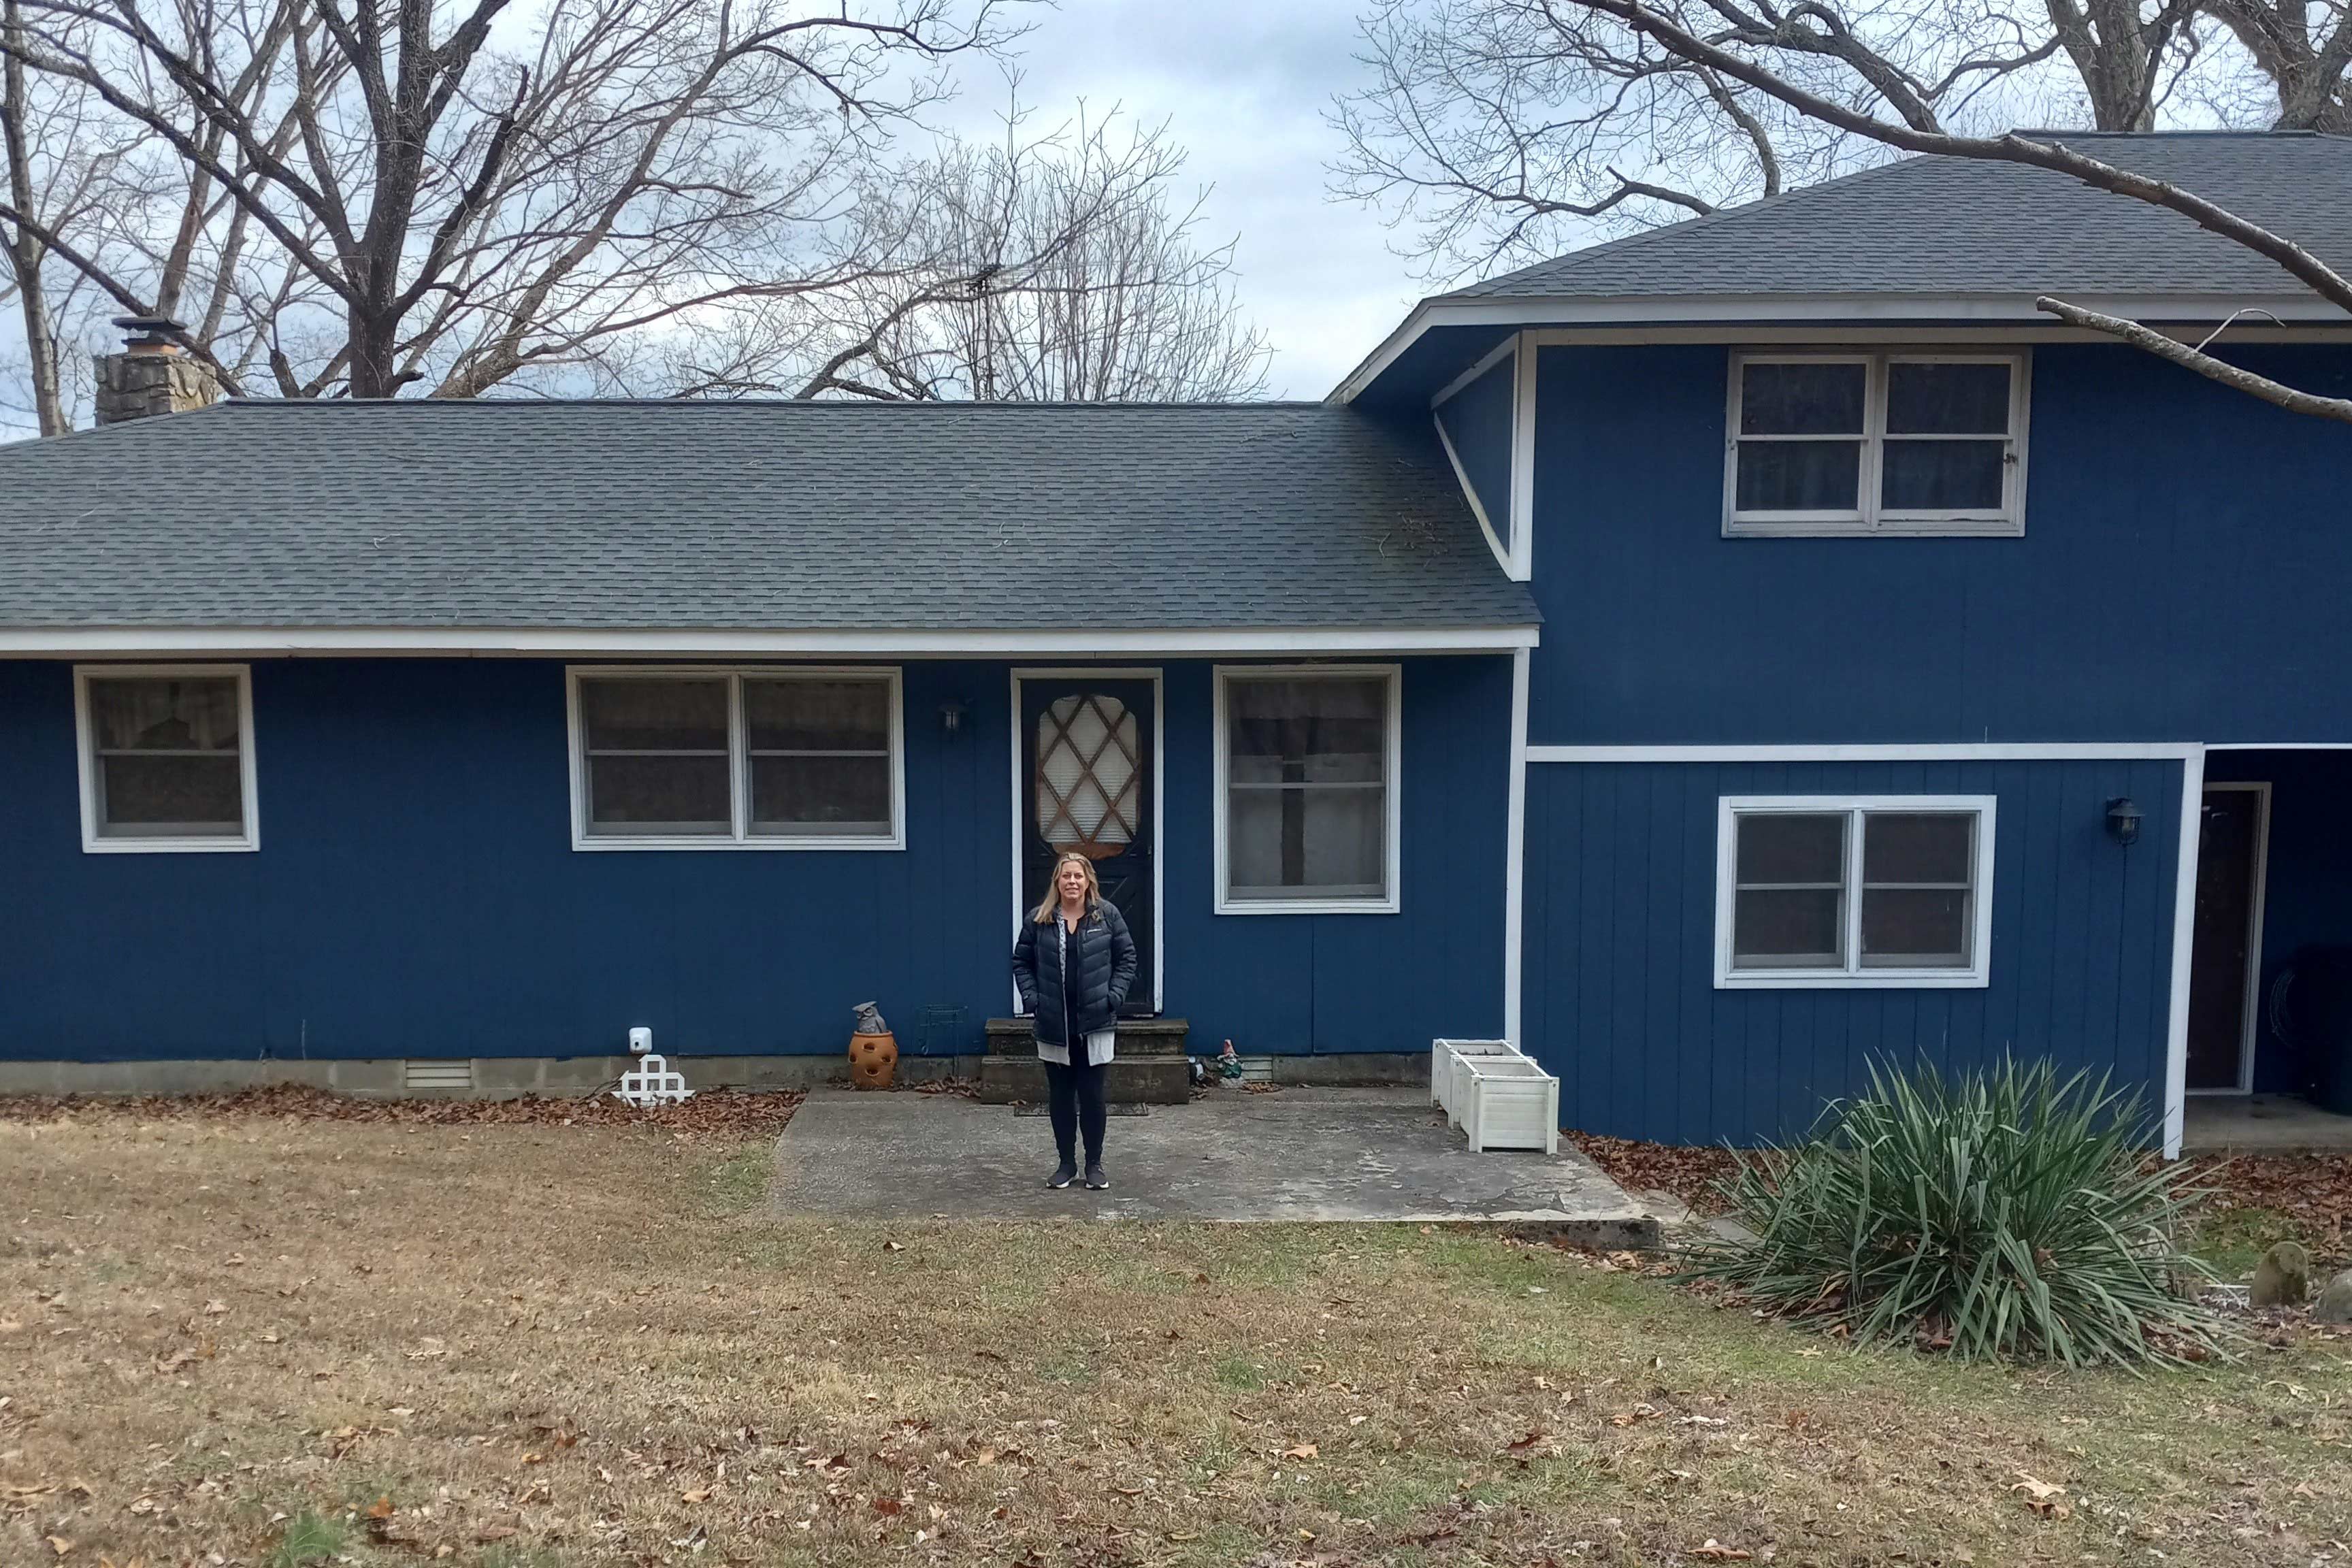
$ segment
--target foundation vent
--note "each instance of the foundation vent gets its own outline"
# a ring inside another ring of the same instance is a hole
[[[466,1092],[475,1088],[473,1064],[470,1058],[454,1060],[427,1060],[409,1059],[404,1062],[404,1088],[409,1092]]]

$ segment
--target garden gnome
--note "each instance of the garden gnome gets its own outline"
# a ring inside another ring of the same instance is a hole
[[[2254,1272],[2249,1298],[2250,1305],[2256,1308],[2300,1305],[2309,1295],[2310,1262],[2307,1251],[2296,1242],[2284,1241],[2273,1245],[2263,1256]]]

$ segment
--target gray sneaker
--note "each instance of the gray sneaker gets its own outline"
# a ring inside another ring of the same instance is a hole
[[[1111,1184],[1099,1161],[1088,1162],[1085,1172],[1084,1184],[1087,1188],[1097,1191],[1108,1190]]]
[[[1046,1184],[1050,1188],[1060,1189],[1068,1187],[1076,1176],[1076,1170],[1074,1161],[1064,1159],[1057,1163]]]

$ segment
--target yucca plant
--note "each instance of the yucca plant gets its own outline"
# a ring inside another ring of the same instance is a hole
[[[1735,1218],[1754,1238],[1709,1244],[1696,1255],[1692,1273],[1728,1285],[1766,1310],[1830,1319],[1858,1341],[1906,1338],[1969,1358],[2054,1358],[2074,1365],[2203,1360],[2221,1352],[2216,1321],[2177,1287],[2207,1272],[2176,1245],[2189,1200],[2184,1169],[2147,1160],[2148,1125],[2137,1100],[2080,1072],[2062,1079],[2052,1063],[2007,1061],[1948,1080],[1929,1067],[1905,1073],[1873,1064],[1869,1094],[1832,1105],[1804,1142],[1741,1158],[1737,1173],[1718,1184]]]

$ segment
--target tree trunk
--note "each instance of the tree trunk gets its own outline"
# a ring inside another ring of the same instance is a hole
[[[66,435],[71,427],[62,397],[56,343],[42,274],[47,248],[21,225],[8,241],[9,260],[17,289],[30,365],[31,387],[41,436]],[[27,139],[28,103],[24,67],[12,52],[0,57],[0,156],[6,163],[10,204],[20,213],[33,213],[36,198]],[[14,40],[22,35],[17,0],[0,0],[0,32]]]

